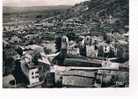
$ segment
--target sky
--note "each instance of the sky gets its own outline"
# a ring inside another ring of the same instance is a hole
[[[77,3],[79,3],[85,1],[89,1],[87,0],[3,0],[3,5],[6,6],[13,6],[24,7],[28,6],[26,7],[31,6],[50,6],[53,5],[51,6],[58,5],[73,5]]]

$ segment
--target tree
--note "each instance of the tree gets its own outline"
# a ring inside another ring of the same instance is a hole
[[[57,36],[55,40],[55,44],[57,44],[55,46],[57,51],[55,52],[59,52],[61,48],[61,36]]]

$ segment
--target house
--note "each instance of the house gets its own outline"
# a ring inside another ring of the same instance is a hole
[[[18,36],[15,36],[11,37],[11,38],[9,42],[12,43],[20,43],[22,41]]]

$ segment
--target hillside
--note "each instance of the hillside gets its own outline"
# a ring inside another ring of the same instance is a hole
[[[74,26],[73,30],[75,33],[76,31],[74,29],[78,28],[77,27],[77,26],[73,24],[77,24],[79,22],[81,30],[82,28],[84,29],[85,27],[85,30],[79,32],[83,32],[88,33],[86,32],[97,33],[103,33],[112,32],[112,31],[121,33],[128,32],[129,18],[129,0],[91,0],[89,1],[83,2],[79,4],[76,4],[76,5],[69,9],[64,13],[60,15],[59,19],[63,19],[63,20],[60,24],[62,30],[62,26],[64,26],[65,22],[67,25],[69,21],[70,23],[72,19],[73,28]]]
[[[25,7],[27,8],[19,7],[21,8],[15,7],[3,7],[4,18],[3,18],[5,23],[6,22],[17,20],[17,19],[21,21],[34,21],[38,20],[38,21],[41,25],[42,23],[49,24],[54,24],[54,27],[51,28],[51,31],[61,32],[67,34],[70,32],[72,32],[79,35],[80,34],[89,34],[94,35],[96,34],[101,35],[105,33],[111,32],[113,31],[114,32],[125,33],[129,31],[129,27],[128,29],[129,23],[129,0],[89,0],[73,6],[59,6],[35,7]]]

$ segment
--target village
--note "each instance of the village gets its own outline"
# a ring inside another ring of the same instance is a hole
[[[116,19],[110,14],[103,18],[98,17],[98,22],[89,18],[92,21],[88,22],[83,22],[83,17],[72,17],[67,19],[61,18],[64,15],[57,15],[53,17],[49,17],[47,18],[29,21],[22,21],[22,19],[18,20],[18,18],[12,19],[17,21],[11,22],[3,23],[3,87],[6,88],[84,88],[88,87],[92,88],[115,87],[129,87],[129,47],[128,26],[126,25],[123,27],[126,28],[118,31],[107,29],[110,31],[102,32],[98,32],[94,30],[97,27],[102,27],[105,23],[110,25],[119,19]],[[82,3],[83,6],[76,7],[83,12],[88,10],[88,7]],[[101,24],[97,26],[97,22]],[[74,9],[78,11],[75,7]]]

